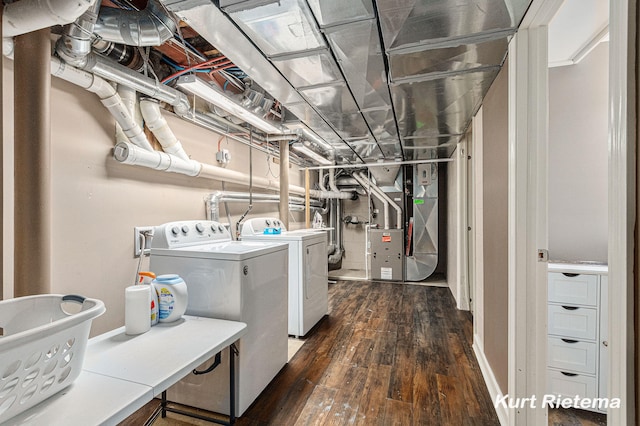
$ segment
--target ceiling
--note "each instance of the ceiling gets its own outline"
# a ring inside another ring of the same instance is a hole
[[[221,0],[160,0],[163,4],[236,65],[284,107],[284,122],[291,130],[306,126],[327,143],[313,143],[312,148],[325,155],[333,155],[338,164],[402,160],[418,160],[449,157],[496,76],[506,56],[508,42],[524,16],[530,0]]]
[[[550,23],[548,36],[549,44],[549,67],[572,65],[581,61],[598,43],[608,40],[609,0],[564,0],[562,5]]]

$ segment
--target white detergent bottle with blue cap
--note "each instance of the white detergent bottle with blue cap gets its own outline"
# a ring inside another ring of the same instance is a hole
[[[178,275],[174,274],[158,275],[153,281],[153,284],[158,296],[159,322],[172,322],[182,317],[186,310],[188,298],[187,291],[187,286],[183,279]]]

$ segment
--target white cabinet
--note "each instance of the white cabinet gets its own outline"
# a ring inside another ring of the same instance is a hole
[[[607,306],[607,267],[602,265],[550,263],[548,278],[548,344],[547,348],[548,384],[548,393],[573,398],[577,395],[581,398],[603,398],[607,396],[606,386],[608,365]]]

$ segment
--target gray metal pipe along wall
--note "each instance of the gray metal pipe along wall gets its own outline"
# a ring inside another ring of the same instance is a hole
[[[279,211],[280,219],[286,229],[289,228],[289,157],[289,140],[283,140],[279,142],[280,160],[280,198]]]
[[[51,60],[50,43],[50,29],[46,28],[16,37],[14,84],[16,96],[14,97],[15,123],[14,129],[15,159],[14,248],[14,297],[36,294],[50,293],[51,282],[51,160],[50,121],[50,64]]]

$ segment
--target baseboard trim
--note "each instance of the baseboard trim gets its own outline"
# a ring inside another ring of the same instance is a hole
[[[481,349],[482,345],[480,345],[478,336],[474,334],[474,342],[472,346],[491,398],[495,405],[495,401],[502,397],[503,395],[483,350]],[[507,408],[503,404],[499,404],[496,408],[497,415],[501,425],[504,426],[508,425],[509,413]]]

